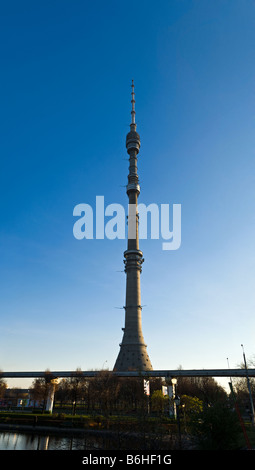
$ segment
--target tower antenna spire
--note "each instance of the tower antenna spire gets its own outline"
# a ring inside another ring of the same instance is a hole
[[[135,108],[135,98],[134,85],[134,81],[132,78],[132,86],[131,84],[132,91],[131,93],[132,97],[131,102],[132,104],[131,117],[132,115],[131,124],[135,124],[135,113],[136,115]]]

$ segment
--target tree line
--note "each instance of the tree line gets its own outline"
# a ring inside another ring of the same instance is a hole
[[[108,370],[99,371],[94,377],[89,378],[83,376],[80,369],[76,369],[72,377],[61,380],[57,386],[55,392],[55,402],[58,407],[65,406],[71,407],[75,415],[77,407],[88,413],[99,412],[103,414],[121,411],[134,412],[148,406],[148,398],[144,395],[143,378],[121,377],[117,377]],[[205,406],[218,402],[222,402],[228,400],[228,392],[211,377],[179,377],[177,381],[176,394],[181,397],[181,402],[187,406],[188,403],[199,403]],[[152,412],[153,411],[166,409],[169,403],[162,393],[162,385],[167,385],[165,381],[160,378],[150,378],[150,396],[149,400]],[[50,370],[46,370],[44,378],[38,378],[34,380],[30,389],[30,397],[34,400],[42,402],[42,409],[45,406],[52,377]],[[249,399],[246,378],[234,378],[233,384],[237,400],[242,411],[248,410],[249,406]],[[7,385],[0,372],[0,399],[5,396]],[[252,397],[255,393],[255,380],[250,378]],[[250,359],[249,367],[255,366],[255,359]],[[240,368],[245,367],[241,363]]]
[[[160,378],[149,378],[150,394],[148,398],[144,392],[144,379],[141,377],[136,378],[130,377],[118,377],[107,370],[100,371],[93,377],[88,378],[83,376],[81,370],[77,369],[73,376],[60,381],[55,390],[55,407],[60,409],[68,406],[72,409],[73,415],[79,409],[87,413],[98,413],[105,414],[117,412],[136,412],[150,406],[151,411],[165,411],[169,406],[169,397],[164,397],[162,390],[163,385],[171,385],[171,380],[168,384]],[[176,393],[180,396],[184,404],[196,403],[187,399],[187,397],[194,398],[205,404],[213,403],[216,401],[227,399],[227,393],[212,377],[190,378],[185,378],[179,377],[177,383]],[[50,371],[46,371],[44,378],[35,379],[30,390],[30,394],[33,399],[39,401],[46,402],[51,378]]]

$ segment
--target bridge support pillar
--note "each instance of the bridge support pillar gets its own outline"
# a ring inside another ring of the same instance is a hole
[[[49,389],[47,398],[45,411],[52,413],[54,400],[55,390],[55,388],[59,381],[59,379],[52,379],[49,384]]]

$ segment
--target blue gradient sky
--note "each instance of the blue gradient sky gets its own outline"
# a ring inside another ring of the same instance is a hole
[[[242,361],[242,342],[248,358],[254,354],[255,306],[255,226],[254,89],[255,67],[255,4],[253,0],[171,0],[77,1],[10,1],[2,5],[1,35],[1,143],[0,316],[0,370],[64,370],[112,367],[118,354],[124,323],[124,311],[118,308],[125,304],[125,274],[121,272],[126,240],[76,240],[73,236],[73,209],[76,204],[87,203],[95,207],[96,195],[104,195],[106,204],[117,203],[127,205],[126,188],[128,168],[125,140],[130,120],[131,78],[135,80],[137,122],[141,140],[139,167],[141,190],[139,203],[182,203],[182,245],[178,251],[162,251],[162,240],[144,240],[139,243],[145,258],[141,280],[143,312],[143,330],[154,369],[195,368],[226,368],[228,356],[231,368]]]

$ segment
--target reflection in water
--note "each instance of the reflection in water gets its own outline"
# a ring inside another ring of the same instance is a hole
[[[45,435],[10,432],[0,432],[0,450],[87,450],[98,449],[102,448],[98,442],[94,438],[81,436],[77,437],[69,436],[54,436]]]
[[[151,438],[146,437],[145,433],[141,434],[121,432],[115,433],[108,432],[92,433],[85,432],[69,434],[56,434],[56,435],[37,432],[37,433],[6,431],[0,432],[0,450],[131,450],[151,449],[160,450],[169,449],[174,443],[171,436],[166,439],[164,434]]]
[[[48,450],[49,442],[49,436],[38,436],[38,445],[37,449],[40,450]]]

